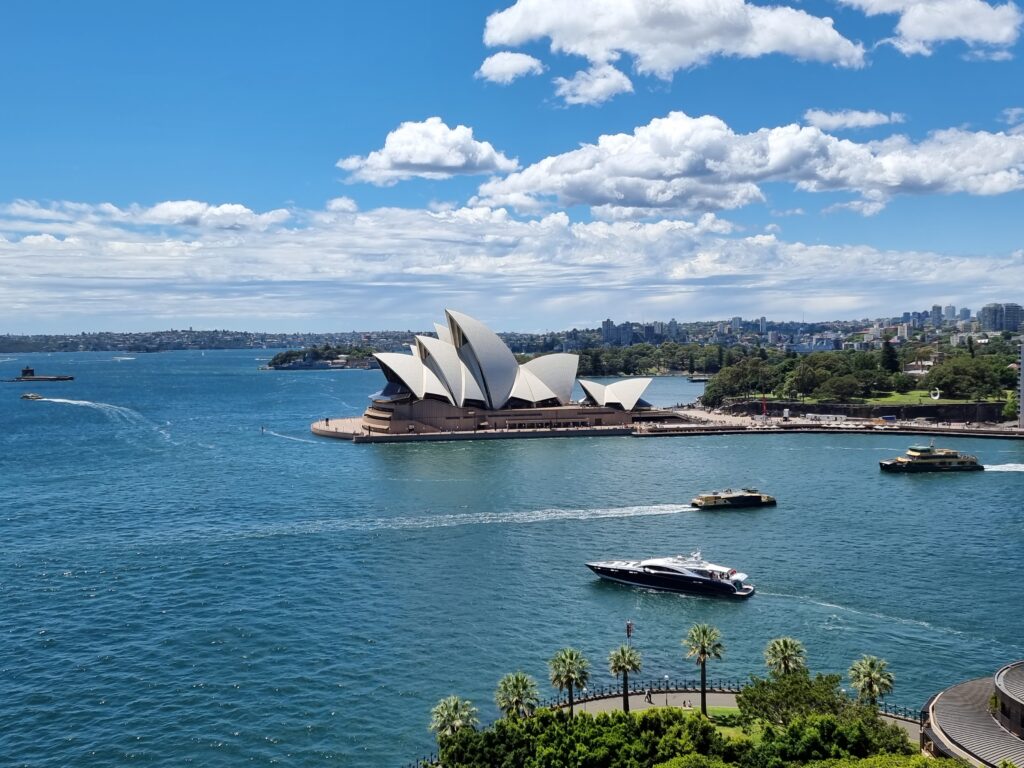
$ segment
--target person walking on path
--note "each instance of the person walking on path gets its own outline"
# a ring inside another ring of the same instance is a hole
[[[653,703],[652,696],[652,690],[649,688],[647,688],[645,694],[645,700],[644,698],[645,703],[651,704]]]

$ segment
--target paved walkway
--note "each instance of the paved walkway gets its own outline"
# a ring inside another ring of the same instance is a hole
[[[629,699],[630,711],[640,711],[655,707],[669,706],[698,710],[700,706],[700,692],[677,692],[653,691],[652,696],[652,703],[646,703],[644,693],[631,693]],[[618,711],[622,710],[622,696],[621,694],[599,699],[574,702],[574,709],[576,713],[586,712],[592,714],[604,712]],[[900,726],[906,732],[911,745],[918,745],[920,736],[920,725],[916,722],[880,713],[882,719]],[[731,693],[707,692],[707,707],[736,707],[736,695]]]

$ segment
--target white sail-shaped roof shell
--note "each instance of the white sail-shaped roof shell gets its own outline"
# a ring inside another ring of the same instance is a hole
[[[556,353],[535,358],[523,364],[520,370],[526,370],[542,381],[550,390],[561,405],[568,405],[571,400],[578,363],[578,355],[563,353]]]
[[[426,366],[432,370],[446,387],[454,404],[462,407],[467,401],[486,402],[477,382],[459,356],[455,347],[446,341],[425,336],[416,336],[418,354]]]
[[[450,330],[446,325],[438,323],[433,323],[438,339],[449,344],[452,344],[452,340]]]
[[[587,400],[593,404],[601,406],[605,405],[605,385],[592,381],[580,379],[579,383],[584,391]]]
[[[446,400],[450,403],[454,404],[451,394],[435,373],[428,368],[419,358],[417,354],[407,355],[396,353],[376,353],[374,356],[385,370],[385,375],[392,380],[398,379],[417,399],[422,399],[428,396],[436,396]],[[393,376],[388,376],[389,371]]]
[[[519,367],[514,355],[495,333],[474,318],[452,310],[446,310],[452,341],[464,363],[481,384],[487,406],[492,409],[500,409],[506,404],[511,394],[517,378]]]
[[[556,393],[551,390],[543,380],[522,365],[518,371],[517,378],[510,397],[534,404],[558,399]]]
[[[649,378],[620,379],[605,385],[582,379],[579,382],[589,400],[597,405],[604,406],[618,405],[624,410],[630,411],[634,409],[653,379]]]
[[[619,404],[624,410],[629,411],[634,409],[648,386],[652,383],[652,378],[638,378],[636,379],[622,379],[609,384],[605,389],[605,398],[606,404]]]

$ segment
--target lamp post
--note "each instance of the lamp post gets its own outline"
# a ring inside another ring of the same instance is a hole
[[[587,689],[586,685],[582,688],[583,700],[583,707],[585,713],[587,710]]]
[[[665,706],[668,707],[668,684],[669,676],[664,674],[665,694]]]

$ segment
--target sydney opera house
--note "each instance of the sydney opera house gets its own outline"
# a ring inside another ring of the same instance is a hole
[[[361,418],[362,433],[368,437],[391,435],[491,432],[513,430],[606,430],[616,427],[627,430],[643,413],[652,413],[649,405],[640,398],[652,379],[625,379],[603,384],[579,380],[584,399],[572,402],[579,356],[565,353],[548,354],[520,364],[505,343],[483,323],[462,313],[446,309],[447,324],[435,324],[436,336],[416,336],[410,353],[376,353],[387,386],[371,397],[372,403]]]

